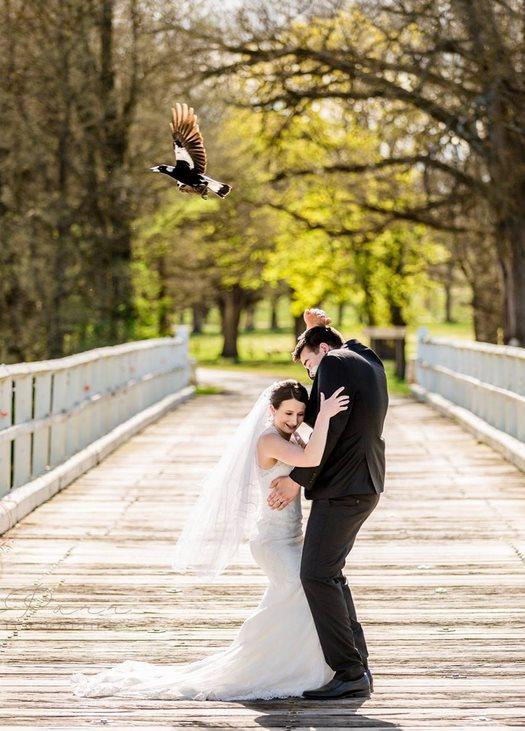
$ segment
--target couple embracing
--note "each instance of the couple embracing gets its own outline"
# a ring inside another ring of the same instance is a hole
[[[205,700],[239,700],[280,698],[296,696],[314,700],[368,697],[374,687],[365,638],[343,569],[361,526],[377,505],[384,488],[385,465],[383,427],[388,404],[386,377],[382,362],[374,351],[354,339],[345,342],[322,310],[305,311],[306,330],[299,338],[292,356],[305,367],[313,381],[310,395],[297,380],[278,381],[265,389],[238,428],[218,464],[209,472],[176,546],[171,568],[180,571],[193,571],[199,580],[213,580],[232,562],[242,541],[247,540],[253,557],[270,582],[257,608],[244,622],[231,645],[197,661],[165,665],[129,659],[90,677],[76,672],[71,677],[72,691],[78,696],[120,695],[126,697]],[[304,537],[302,531],[301,486],[312,505]],[[303,420],[313,429],[306,444],[296,431]]]

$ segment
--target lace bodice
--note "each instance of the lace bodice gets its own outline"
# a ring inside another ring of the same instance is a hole
[[[267,469],[262,468],[256,460],[259,488],[259,500],[257,516],[257,525],[260,535],[272,537],[296,537],[302,535],[302,521],[301,498],[300,492],[288,506],[281,510],[271,509],[267,503],[267,498],[270,491],[272,480],[279,476],[287,476],[294,467],[278,460],[275,465]],[[279,433],[274,426],[268,428]]]

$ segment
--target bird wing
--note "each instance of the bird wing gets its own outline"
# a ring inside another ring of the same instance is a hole
[[[173,140],[173,144],[176,160],[185,160],[198,173],[205,173],[206,170],[207,158],[203,140],[193,108],[184,103],[176,103],[172,110],[172,120],[170,124]]]

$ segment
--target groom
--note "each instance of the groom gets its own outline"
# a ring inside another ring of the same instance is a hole
[[[288,477],[275,478],[267,503],[274,509],[285,509],[304,485],[306,498],[313,501],[305,535],[301,566],[301,580],[313,617],[327,664],[336,672],[333,679],[321,688],[304,691],[303,696],[310,699],[325,699],[368,696],[373,687],[371,674],[367,664],[368,652],[362,627],[358,621],[350,589],[342,570],[361,526],[378,504],[380,493],[384,491],[385,460],[382,433],[388,402],[386,379],[383,364],[374,351],[354,339],[344,343],[340,334],[329,326],[330,319],[321,310],[307,310],[304,316],[308,328],[299,338],[293,354],[294,360],[301,362],[314,380],[304,420],[313,428],[319,409],[321,391],[327,398],[343,384],[350,399],[349,408],[332,418],[323,457],[319,466],[308,468],[294,468]]]

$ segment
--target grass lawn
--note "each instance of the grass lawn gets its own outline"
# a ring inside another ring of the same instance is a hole
[[[288,302],[282,301],[279,313],[279,321],[282,327],[278,332],[267,329],[269,314],[266,304],[262,303],[256,312],[255,319],[256,330],[252,332],[241,331],[238,344],[240,357],[238,362],[219,357],[222,345],[218,315],[216,312],[212,312],[202,334],[190,336],[190,353],[201,367],[217,367],[238,370],[255,370],[262,374],[273,376],[277,379],[294,377],[307,385],[311,383],[303,367],[292,362],[290,353],[294,344]],[[426,327],[432,335],[473,340],[472,326],[470,322],[463,321],[451,324],[421,322],[419,327]],[[363,332],[363,325],[355,322],[350,311],[340,326],[334,324],[345,337],[358,339],[368,344],[368,339]],[[406,383],[397,379],[394,373],[394,363],[386,360],[385,364],[391,394],[409,394],[409,389]],[[408,329],[407,346],[407,359],[415,357],[417,345],[417,326]]]
[[[199,363],[199,367],[217,367],[222,369],[226,369],[246,371],[255,371],[264,375],[275,376],[276,380],[291,378],[295,378],[307,386],[311,386],[311,381],[302,366],[291,361],[279,362],[242,361],[236,364],[224,359],[218,359],[212,363]],[[407,383],[396,378],[394,371],[394,361],[385,361],[385,365],[388,381],[388,387],[390,395],[406,395],[410,393]]]

